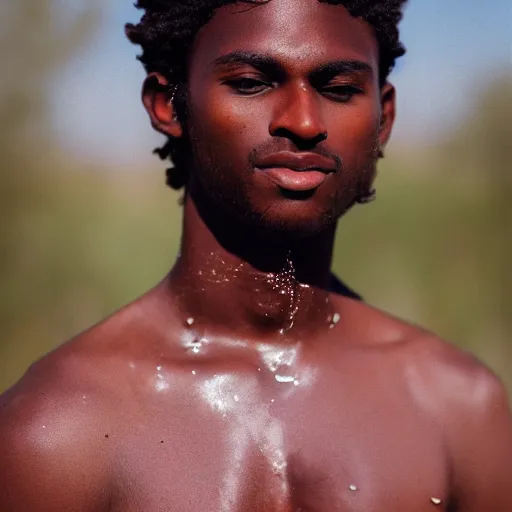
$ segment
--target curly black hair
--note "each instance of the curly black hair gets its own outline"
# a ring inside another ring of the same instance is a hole
[[[175,104],[178,114],[184,113],[186,92],[183,87],[185,81],[188,49],[192,44],[199,30],[213,17],[215,10],[227,4],[240,3],[254,4],[265,3],[272,0],[138,0],[135,7],[146,10],[139,24],[126,24],[126,35],[131,42],[142,47],[142,53],[138,58],[143,64],[148,73],[156,72],[162,74],[169,82],[177,87]],[[352,16],[362,18],[373,27],[379,46],[380,83],[384,84],[395,63],[397,58],[405,54],[405,49],[399,39],[398,25],[402,17],[403,7],[407,0],[318,0],[321,2],[344,6]],[[175,167],[167,169],[167,183],[171,188],[178,189],[184,187],[188,179],[188,171],[186,167],[186,152],[180,140],[169,138],[164,146],[155,150],[162,160],[170,157]]]

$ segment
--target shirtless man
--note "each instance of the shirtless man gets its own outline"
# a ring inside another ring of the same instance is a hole
[[[141,24],[127,27],[130,40],[143,46],[143,60],[149,72],[142,96],[154,127],[169,138],[160,156],[171,155],[177,166],[167,174],[174,188],[186,186],[181,254],[168,276],[148,294],[39,361],[0,401],[0,511],[5,512],[248,512],[252,511],[335,512],[512,512],[512,423],[504,389],[495,376],[478,362],[427,332],[367,306],[332,278],[330,268],[336,220],[352,206],[369,199],[377,160],[391,133],[396,95],[386,76],[402,52],[397,30],[402,1],[346,2],[307,0],[273,0],[262,2],[139,0],[146,13]]]

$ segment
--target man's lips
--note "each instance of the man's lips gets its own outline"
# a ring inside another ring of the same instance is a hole
[[[321,155],[310,153],[301,153],[281,152],[264,157],[258,160],[255,164],[256,169],[265,173],[265,175],[281,188],[287,190],[301,192],[313,190],[319,187],[325,180],[328,174],[336,171],[336,165],[333,161]]]
[[[324,182],[327,177],[325,173],[316,170],[306,171],[297,171],[287,168],[266,168],[261,171],[280,188],[288,191],[303,192],[311,191],[319,187]]]
[[[313,153],[278,152],[259,159],[255,162],[255,166],[260,169],[271,168],[286,168],[294,171],[301,172],[313,170],[322,172],[326,174],[336,171],[336,166],[334,161],[324,156]]]

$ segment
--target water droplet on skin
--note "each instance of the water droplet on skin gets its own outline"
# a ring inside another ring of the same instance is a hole
[[[162,366],[157,366],[156,370],[157,368],[157,371],[161,371],[162,370]]]
[[[46,426],[44,425],[41,427],[44,429],[46,429]]]
[[[269,370],[274,373],[284,366],[290,368],[293,364],[297,357],[297,353],[295,349],[290,350],[289,349],[276,351],[272,350],[267,350],[263,352],[263,358],[266,365]],[[282,372],[288,372],[291,370],[283,369]]]
[[[280,383],[290,383],[295,382],[296,379],[294,377],[288,376],[283,376],[275,374],[275,380]]]
[[[196,375],[196,371],[194,370],[192,370],[192,374],[195,375]]]
[[[235,402],[239,402],[239,398],[236,394],[234,397],[234,400]]]
[[[339,313],[334,313],[331,322],[330,327],[331,329],[335,327],[339,322],[340,321],[340,317]]]
[[[300,383],[296,378],[293,383],[294,383],[295,386],[299,386]]]
[[[199,354],[203,346],[204,345],[208,343],[208,340],[206,338],[202,338],[198,340],[197,339],[190,341],[189,340],[186,344],[187,346],[187,350],[191,350],[194,354]]]
[[[283,328],[282,327],[279,331],[280,336],[281,335],[284,335],[285,333],[285,329]]]
[[[442,500],[438,498],[432,497],[431,498],[431,502],[435,505],[437,506],[441,504],[442,502]]]
[[[271,399],[271,403],[274,403],[276,401],[273,399]]]
[[[278,475],[279,475],[283,474],[285,469],[286,469],[287,464],[286,461],[280,461],[274,461],[272,464],[273,472]]]
[[[170,386],[168,381],[160,374],[158,374],[155,380],[154,386],[156,391],[158,392],[162,392],[168,390]]]
[[[194,318],[191,317],[186,320],[186,324],[189,326],[192,326],[194,323]]]
[[[356,485],[352,484],[349,486],[349,490],[353,492],[356,492],[358,489]]]

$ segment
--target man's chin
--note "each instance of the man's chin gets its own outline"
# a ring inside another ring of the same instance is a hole
[[[265,232],[270,235],[275,235],[280,237],[301,238],[307,238],[317,236],[325,232],[331,231],[336,225],[339,215],[334,212],[320,211],[313,209],[309,209],[303,206],[298,205],[294,208],[278,209],[269,209],[264,212],[255,212],[251,215],[247,216],[245,220],[255,228]]]
[[[222,192],[218,192],[218,187],[210,187],[204,186],[192,191],[195,201],[207,222],[211,223],[213,216],[223,218],[220,222],[224,229],[230,223],[230,219],[241,226],[246,230],[258,232],[263,235],[295,238],[304,238],[316,236],[334,229],[341,214],[347,209],[340,207],[344,198],[322,197],[314,193],[286,196],[282,193],[276,193],[274,189],[266,190],[264,194],[246,194],[243,186],[238,188],[237,193],[227,187]]]

